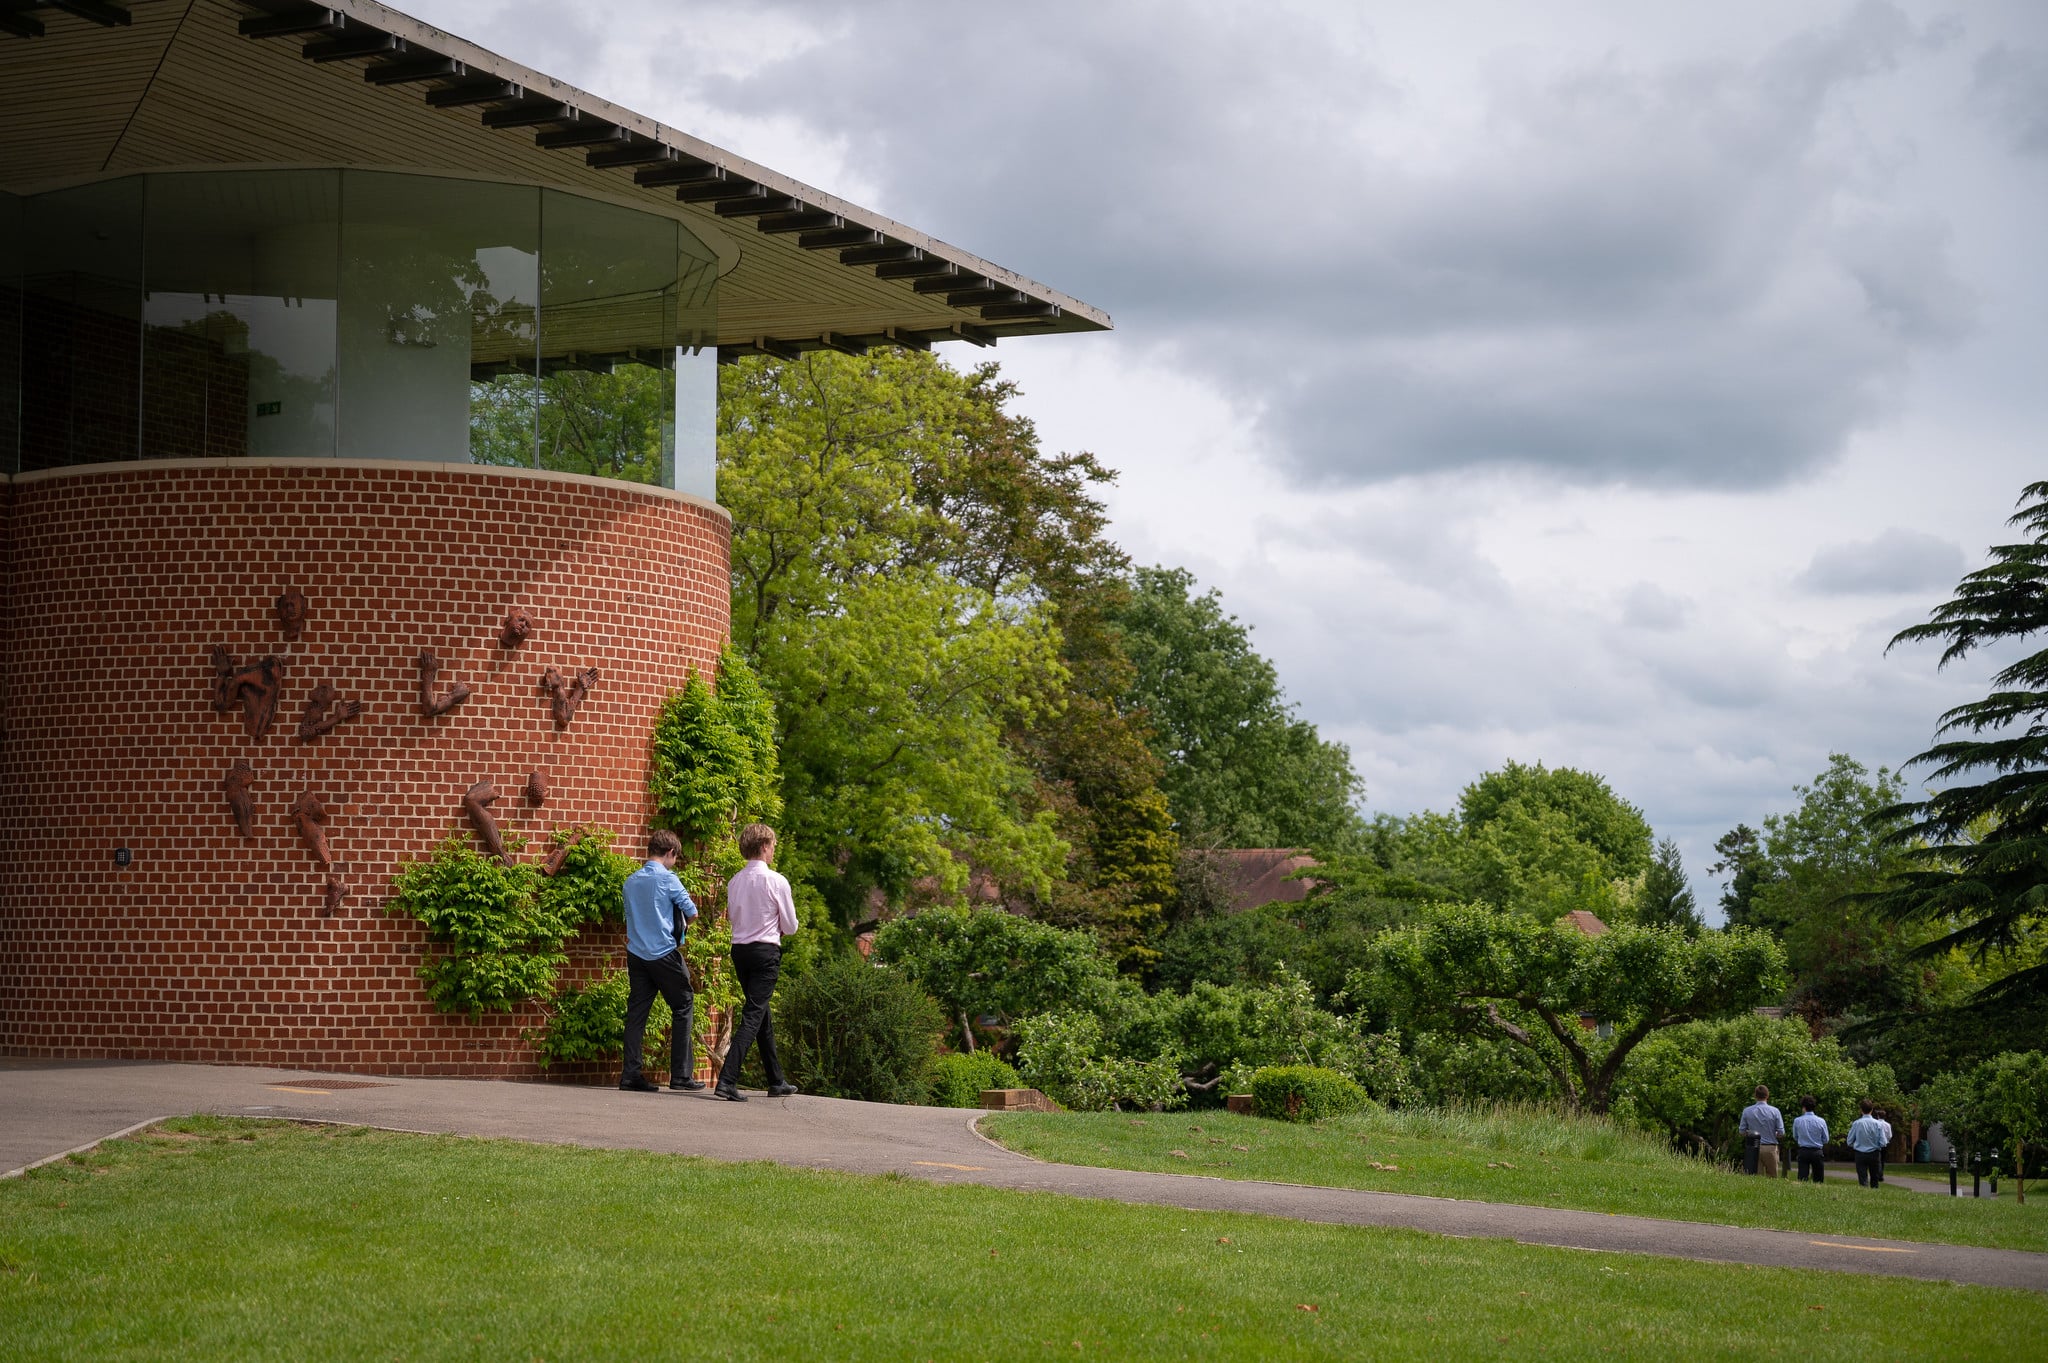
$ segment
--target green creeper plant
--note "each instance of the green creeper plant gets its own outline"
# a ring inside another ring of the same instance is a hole
[[[515,836],[507,836],[508,859],[502,862],[477,852],[461,833],[452,833],[428,858],[400,866],[386,911],[411,915],[424,926],[434,947],[419,969],[428,994],[439,1010],[480,1016],[486,1011],[509,1011],[527,1001],[550,994],[567,959],[563,945],[581,927],[619,914],[619,887],[632,861],[611,851],[611,831],[593,826],[555,831],[554,840],[569,847],[561,875],[550,881],[536,865],[510,860],[522,845]]]

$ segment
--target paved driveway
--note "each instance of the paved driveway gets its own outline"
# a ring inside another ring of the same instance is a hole
[[[1408,1227],[1450,1235],[1500,1237],[1533,1244],[1922,1278],[2048,1291],[2048,1254],[1798,1233],[1366,1191],[1045,1164],[1002,1149],[974,1132],[975,1112],[862,1103],[803,1096],[733,1105],[696,1093],[645,1095],[563,1085],[308,1074],[298,1071],[160,1064],[61,1064],[0,1060],[0,1170],[13,1170],[148,1121],[197,1112],[337,1122],[403,1130],[694,1155],[727,1161],[754,1160],[869,1174],[893,1172],[941,1183],[965,1183],[1206,1210],[1243,1212],[1330,1223]]]

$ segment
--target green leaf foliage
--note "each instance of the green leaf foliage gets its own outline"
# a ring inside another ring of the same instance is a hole
[[[1023,1086],[1018,1072],[991,1052],[979,1051],[972,1053],[954,1053],[938,1056],[932,1066],[930,1104],[934,1106],[971,1109],[980,1107],[980,1094],[985,1090],[1018,1088]]]
[[[1164,771],[1161,784],[1182,836],[1213,847],[1333,847],[1347,845],[1358,830],[1355,803],[1364,793],[1344,745],[1322,739],[1286,700],[1273,665],[1253,649],[1247,628],[1225,612],[1217,593],[1196,594],[1193,576],[1181,568],[1138,568],[1128,601],[1113,616],[1135,674],[1123,702],[1149,725]]]
[[[1276,1066],[1259,1069],[1250,1079],[1255,1112],[1259,1116],[1287,1121],[1313,1122],[1358,1111],[1370,1103],[1365,1091],[1342,1073],[1313,1066]]]
[[[1025,1082],[1073,1111],[1169,1110],[1186,1102],[1178,1065],[1168,1060],[1130,1058],[1114,1053],[1100,1016],[1072,1010],[1035,1015],[1017,1022],[1018,1069]]]
[[[1424,908],[1411,925],[1382,934],[1372,944],[1367,967],[1353,976],[1352,996],[1377,1002],[1407,1029],[1489,1033],[1529,1051],[1553,1077],[1556,1096],[1570,1106],[1606,1111],[1616,1077],[1631,1051],[1654,1031],[1696,1020],[1731,1016],[1777,997],[1784,987],[1785,965],[1782,950],[1765,934],[1744,930],[1688,936],[1683,930],[1623,925],[1595,938],[1486,905],[1449,905]],[[1582,1026],[1582,1018],[1609,1024],[1613,1036],[1604,1039]]]
[[[2008,1168],[2021,1174],[2038,1174],[2045,1164],[2042,1147],[2048,1136],[2048,1054],[2038,1051],[2000,1053],[1967,1070],[1943,1075],[1921,1088],[1915,1097],[1923,1120],[1940,1122],[1948,1138],[1972,1156],[2000,1150],[2009,1156]]]
[[[1986,698],[1946,711],[1938,731],[1948,737],[1911,760],[1943,787],[1921,801],[1901,801],[1881,813],[1877,827],[1911,866],[1868,902],[1880,913],[1941,928],[1919,951],[1930,956],[1959,946],[1979,954],[2022,949],[2038,942],[2048,918],[2048,649],[2037,649],[1995,672]],[[2026,486],[2011,523],[2028,533],[2027,541],[1991,547],[1989,565],[1964,577],[1952,598],[1934,610],[1928,622],[1901,631],[1891,643],[1944,641],[1940,666],[1965,658],[1980,647],[2019,643],[2048,632],[2048,481]],[[2048,964],[2036,963],[1996,979],[1985,991],[2003,995],[2048,993]]]
[[[918,1104],[928,1099],[936,1039],[945,1025],[938,1007],[921,989],[900,975],[849,955],[828,959],[780,988],[775,999],[777,1044],[787,1075],[807,1093],[875,1102]]]
[[[939,908],[884,924],[875,936],[874,957],[936,999],[952,1019],[963,1012],[974,1018],[986,1014],[1009,1018],[1069,1008],[1097,1009],[1115,986],[1116,970],[1089,933],[1060,929],[999,910]]]
[[[1903,1103],[1891,1071],[1883,1065],[1859,1066],[1833,1037],[1816,1037],[1801,1020],[1748,1014],[1676,1027],[1648,1039],[1631,1056],[1616,1089],[1615,1113],[1668,1136],[1674,1143],[1713,1153],[1740,1150],[1737,1122],[1757,1083],[1766,1085],[1789,1123],[1798,1113],[1801,1096],[1814,1096],[1817,1111],[1839,1140],[1866,1096],[1898,1113]]]
[[[549,993],[566,958],[561,946],[581,922],[581,905],[543,907],[538,894],[538,867],[494,860],[474,850],[458,832],[444,841],[428,859],[400,867],[386,911],[410,915],[421,923],[434,947],[418,971],[438,1009],[480,1017],[484,1011],[508,1011],[528,1000]]]
[[[781,813],[774,707],[744,657],[728,645],[721,650],[716,690],[692,672],[683,689],[665,697],[653,730],[649,782],[658,826],[669,828],[699,851],[698,859],[730,872],[738,869],[737,830],[750,821],[774,822]]]
[[[625,1020],[631,983],[625,970],[613,970],[582,986],[565,989],[554,998],[547,1024],[534,1041],[542,1067],[554,1062],[592,1061],[622,1056]],[[645,1068],[656,1071],[667,1068],[673,1016],[665,1000],[657,992],[643,1039]]]

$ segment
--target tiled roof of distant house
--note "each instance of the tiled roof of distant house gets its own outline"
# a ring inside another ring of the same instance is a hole
[[[1312,879],[1289,879],[1297,870],[1319,864],[1313,858],[1294,848],[1262,849],[1218,849],[1209,854],[1225,860],[1229,877],[1233,904],[1236,910],[1243,911],[1274,902],[1298,902],[1304,900],[1315,883]]]
[[[1606,934],[1609,930],[1608,925],[1596,915],[1588,911],[1580,910],[1570,912],[1563,916],[1563,920],[1586,937],[1596,937]]]

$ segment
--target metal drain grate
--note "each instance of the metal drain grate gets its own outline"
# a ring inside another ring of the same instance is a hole
[[[392,1086],[387,1083],[358,1080],[335,1080],[312,1077],[273,1082],[267,1086],[276,1088],[336,1090],[350,1090]]]

